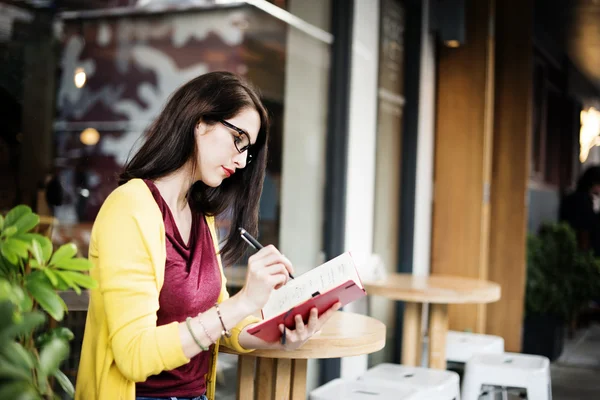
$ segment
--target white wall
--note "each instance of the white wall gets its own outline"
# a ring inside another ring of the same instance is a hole
[[[344,248],[352,253],[358,263],[366,259],[373,251],[373,237],[376,133],[377,117],[377,91],[379,32],[379,0],[355,0],[353,22],[350,100],[347,183],[345,221],[345,239]],[[367,355],[342,359],[341,372],[342,377],[354,378],[367,369]],[[348,311],[366,313],[366,302],[355,302],[344,308]]]
[[[414,239],[413,246],[413,275],[428,275],[430,271],[432,208],[433,197],[434,193],[433,177],[435,131],[435,86],[436,82],[435,67],[435,36],[430,32],[429,19],[429,0],[423,0],[422,38],[421,53],[421,67],[420,76],[418,130],[416,178]]]
[[[286,48],[286,60],[282,170],[280,236],[280,249],[289,259],[293,260],[297,276],[322,263],[322,241],[323,201],[328,97],[330,68],[330,46],[294,28],[289,27]],[[330,8],[330,0],[290,0],[289,11],[306,22],[329,32]],[[318,386],[319,368],[318,360],[309,360],[307,375],[307,393]]]

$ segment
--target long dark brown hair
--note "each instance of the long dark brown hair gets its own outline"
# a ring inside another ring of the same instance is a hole
[[[193,184],[188,195],[192,211],[217,216],[227,210],[230,214],[231,226],[221,253],[225,265],[230,265],[236,261],[244,254],[247,247],[237,232],[237,227],[242,227],[256,236],[258,229],[258,210],[266,166],[269,125],[268,114],[255,90],[246,82],[236,75],[228,72],[212,72],[200,76],[188,82],[173,93],[162,111],[145,135],[145,141],[133,158],[128,162],[119,178],[119,185],[135,178],[154,180],[167,175],[179,169],[191,159],[195,164],[197,159],[195,133],[195,127],[199,121],[211,126],[222,120],[232,118],[245,108],[253,108],[258,112],[261,124],[256,143],[251,147],[253,162],[227,179],[218,187],[212,188],[199,181]]]

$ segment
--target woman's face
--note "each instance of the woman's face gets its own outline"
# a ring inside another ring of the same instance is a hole
[[[222,123],[217,123],[211,126],[201,122],[196,127],[195,131],[198,159],[195,179],[200,180],[209,187],[217,187],[226,179],[232,175],[239,169],[243,169],[247,163],[248,150],[243,150],[246,145],[255,143],[260,129],[260,116],[254,108],[245,108],[232,118],[226,120]]]

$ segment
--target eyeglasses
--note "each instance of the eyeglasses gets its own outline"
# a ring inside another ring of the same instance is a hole
[[[228,122],[223,120],[218,121],[229,129],[234,131],[238,134],[232,134],[234,140],[234,144],[238,152],[241,153],[248,151],[247,156],[246,165],[251,164],[253,156],[251,152],[251,143],[249,134],[243,130]]]

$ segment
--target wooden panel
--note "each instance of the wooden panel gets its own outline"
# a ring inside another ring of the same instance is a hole
[[[47,174],[51,172],[53,159],[52,124],[54,113],[55,96],[56,58],[55,44],[51,34],[51,22],[50,17],[41,17],[32,28],[31,34],[33,39],[24,46],[24,71],[22,117],[22,136],[19,185],[21,198],[20,202],[33,206],[37,197],[37,188]]]
[[[448,330],[448,312],[446,304],[432,304],[430,309],[429,334],[430,339],[429,346],[429,368],[445,370],[446,368],[446,338]]]
[[[435,173],[432,244],[432,273],[485,279],[487,275],[487,257],[489,222],[489,207],[486,203],[486,195],[489,191],[490,176],[493,110],[493,38],[489,35],[494,5],[494,0],[467,0],[466,5],[466,44],[458,48],[440,47],[439,60],[436,114]],[[469,329],[476,332],[482,332],[485,326],[485,307],[476,305],[452,305],[449,309],[450,328],[458,330]]]
[[[257,360],[257,368],[255,389],[256,391],[256,399],[272,399],[274,394],[277,360],[272,358],[267,358],[259,357]]]
[[[296,359],[292,361],[291,391],[291,399],[295,400],[299,400],[306,399],[306,390],[307,368],[307,359]]]
[[[290,398],[291,389],[292,359],[277,359],[276,362],[276,377],[274,391],[274,400],[286,400]],[[260,385],[260,382],[257,383]]]
[[[236,398],[239,400],[254,400],[254,386],[256,358],[248,355],[240,355],[238,358],[238,379],[237,394]]]
[[[493,180],[489,264],[489,279],[500,284],[502,288],[501,301],[488,305],[487,333],[504,337],[506,351],[520,351],[526,264],[526,234],[527,212],[526,199],[530,150],[532,79],[532,0],[508,0],[498,3],[497,15],[495,119],[494,129]]]
[[[421,339],[422,335],[421,328],[422,303],[417,303],[407,302],[404,309],[403,322],[402,349],[401,353],[402,359],[402,364],[408,366],[420,366],[421,364],[422,343]]]

